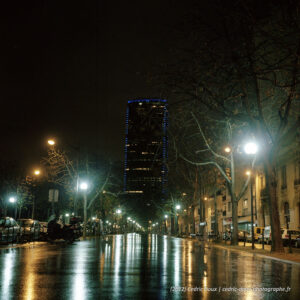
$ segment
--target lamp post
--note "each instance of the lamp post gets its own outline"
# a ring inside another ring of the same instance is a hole
[[[177,204],[175,207],[175,233],[178,234],[178,223],[177,210],[181,209],[181,205]]]
[[[15,197],[10,197],[9,200],[10,203],[14,203],[15,205],[15,220],[17,217],[17,201]]]
[[[86,232],[87,216],[87,194],[88,184],[86,182],[82,182],[80,185],[80,188],[83,192],[84,206],[83,204],[84,208],[84,212],[83,229],[83,238],[85,241],[86,237]]]
[[[119,215],[120,217],[122,213],[122,210],[121,209],[117,209],[116,212],[117,216],[116,221],[116,227],[119,226],[120,228],[120,223],[121,223],[119,219]],[[116,228],[116,233],[118,233],[118,228]],[[120,232],[121,234],[121,231]]]
[[[36,192],[36,182],[41,173],[42,172],[38,169],[35,169],[33,173],[35,178],[35,185],[33,182],[34,189],[34,193],[32,201],[32,214],[31,218],[34,219],[35,213],[35,208]]]
[[[254,249],[254,227],[253,208],[253,179],[252,172],[247,170],[246,175],[250,176],[250,196],[251,214],[251,237],[252,249]],[[252,156],[256,154],[258,148],[256,144],[252,142],[248,143],[247,143],[244,148],[246,154]]]
[[[166,215],[168,214],[164,215],[165,221],[165,234],[169,233],[168,232],[167,227],[167,223],[168,215]]]

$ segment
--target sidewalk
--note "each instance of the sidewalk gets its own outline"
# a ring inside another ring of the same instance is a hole
[[[292,253],[288,253],[289,249],[288,246],[284,248],[285,253],[277,253],[271,252],[271,246],[269,245],[265,245],[265,249],[262,249],[262,245],[260,244],[255,244],[255,248],[256,249],[252,250],[251,245],[251,243],[246,243],[246,244],[245,248],[243,242],[239,242],[239,246],[233,246],[229,244],[226,244],[223,242],[218,243],[214,242],[205,242],[207,247],[214,247],[228,250],[232,251],[243,252],[257,256],[264,257],[289,263],[296,264],[300,266],[300,250],[296,248],[292,248]],[[196,241],[200,244],[204,243],[202,242],[204,241]]]

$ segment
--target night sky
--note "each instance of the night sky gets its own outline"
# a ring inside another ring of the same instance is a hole
[[[147,83],[146,74],[167,57],[170,46],[173,42],[173,27],[179,22],[185,11],[183,4],[176,0],[134,1],[39,1],[7,1],[1,4],[1,45],[0,49],[1,61],[0,73],[1,79],[1,146],[0,153],[3,160],[18,160],[26,167],[37,163],[46,152],[46,141],[48,137],[55,137],[61,147],[68,145],[86,148],[89,152],[99,153],[116,160],[123,160],[125,120],[125,112],[127,99],[160,97],[158,90]]]

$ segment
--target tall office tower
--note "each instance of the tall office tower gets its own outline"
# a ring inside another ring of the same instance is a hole
[[[167,172],[166,164],[168,155],[167,150],[168,141],[167,136],[168,115],[167,108],[167,101],[158,99],[144,99],[142,100],[132,100],[128,101],[126,116],[125,158],[124,189],[129,206],[133,208],[135,213],[146,221],[153,219],[157,208],[163,204],[164,197],[166,196]]]

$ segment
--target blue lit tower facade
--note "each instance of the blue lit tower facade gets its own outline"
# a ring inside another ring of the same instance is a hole
[[[134,208],[135,213],[145,218],[150,219],[154,217],[155,212],[157,205],[161,205],[166,195],[167,175],[167,171],[166,164],[168,156],[167,148],[168,144],[167,133],[168,120],[167,101],[159,99],[143,99],[141,100],[132,100],[128,101],[126,116],[125,158],[124,183],[124,191],[129,205]]]

